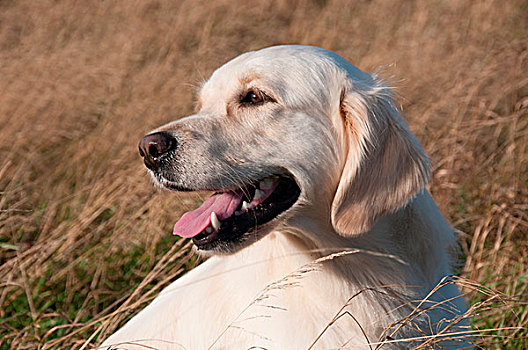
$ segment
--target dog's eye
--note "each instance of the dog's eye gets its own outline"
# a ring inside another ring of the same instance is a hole
[[[244,104],[257,105],[261,104],[266,101],[266,98],[264,94],[259,91],[251,90],[250,90],[244,95],[242,95],[240,102]]]

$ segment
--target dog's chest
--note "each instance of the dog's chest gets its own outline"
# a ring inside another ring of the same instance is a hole
[[[170,343],[147,343],[162,349],[168,344],[179,344],[188,349],[244,349],[248,348],[285,349],[308,348],[317,338],[345,302],[347,294],[340,282],[316,268],[310,269],[311,257],[300,253],[296,248],[282,241],[280,252],[265,244],[259,249],[260,243],[247,249],[242,254],[225,257],[213,257],[165,289],[158,298],[105,343],[115,343],[122,339],[161,339]],[[343,318],[323,334],[314,348],[338,347],[355,334],[355,326],[350,319]]]
[[[273,256],[259,255],[247,256],[246,265],[233,257],[209,259],[194,276],[189,275],[189,281],[183,281],[175,309],[186,310],[179,313],[177,322],[180,336],[184,335],[191,348],[248,348],[253,346],[269,349],[282,349],[287,343],[289,348],[308,348],[343,304],[345,298],[340,296],[339,286],[334,284],[327,276],[322,278],[323,273],[317,269],[305,269],[312,261],[311,257],[294,253],[290,252]],[[203,282],[185,286],[191,280]]]

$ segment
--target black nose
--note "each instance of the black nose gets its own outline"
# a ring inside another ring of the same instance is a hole
[[[152,170],[159,168],[161,161],[161,156],[166,153],[176,148],[177,143],[175,138],[169,134],[165,132],[158,132],[151,134],[147,135],[140,141],[139,146],[139,151],[140,155],[144,158],[144,162],[147,167]]]

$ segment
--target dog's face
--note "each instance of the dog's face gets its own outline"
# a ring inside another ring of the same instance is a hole
[[[372,115],[368,93],[382,86],[369,75],[358,70],[340,57],[323,49],[299,46],[281,46],[248,53],[234,59],[215,71],[199,92],[197,113],[168,124],[153,131],[140,142],[140,152],[154,180],[164,188],[180,191],[213,190],[213,195],[197,209],[186,214],[175,224],[174,233],[192,239],[200,251],[233,252],[259,239],[280,223],[286,223],[296,212],[313,210],[342,234],[357,233],[366,230],[378,216],[396,206],[392,204],[380,204],[381,208],[354,220],[364,222],[359,225],[341,217],[354,198],[350,198],[351,184],[359,172],[360,164],[379,156],[371,136],[378,128],[396,130],[414,147],[415,142],[396,116],[384,109],[392,109],[392,105],[385,106],[377,101],[380,116]],[[422,178],[413,179],[414,173],[404,179],[411,187],[392,201],[399,205],[425,183]],[[413,156],[426,163],[425,158],[419,149]],[[361,204],[361,198],[356,198],[355,202]]]

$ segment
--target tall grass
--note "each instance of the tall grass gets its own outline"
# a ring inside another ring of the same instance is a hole
[[[182,212],[195,207],[201,195],[174,195],[153,190],[137,154],[137,142],[148,130],[192,111],[194,90],[217,66],[244,51],[281,43],[312,44],[334,50],[367,72],[383,66],[383,74],[394,81],[408,121],[435,164],[430,191],[460,234],[463,256],[459,274],[472,283],[465,289],[476,311],[473,317],[474,329],[489,330],[475,340],[486,349],[527,349],[528,345],[528,73],[528,2],[520,0],[448,1],[347,1],[343,0],[247,1],[61,1],[3,0],[0,9],[0,349],[91,348],[149,302],[161,288],[198,263],[187,242],[177,240],[170,234],[172,225]]]

